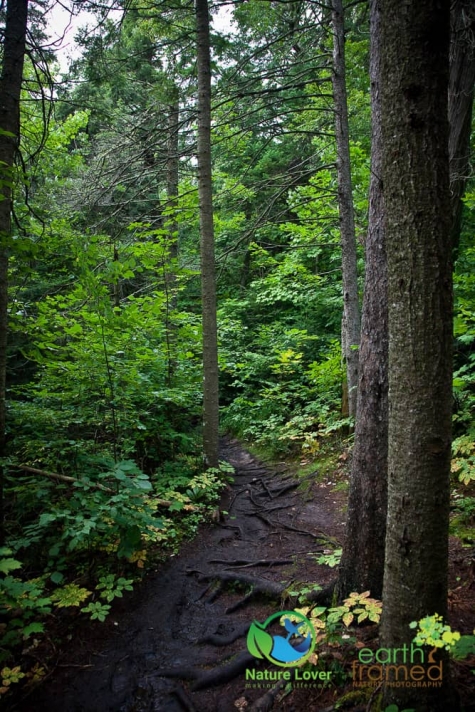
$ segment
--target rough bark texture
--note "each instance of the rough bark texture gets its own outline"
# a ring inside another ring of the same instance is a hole
[[[388,510],[381,645],[386,648],[399,648],[413,639],[410,622],[435,613],[445,615],[447,605],[448,533],[452,389],[452,327],[451,212],[449,179],[447,99],[449,56],[449,0],[381,0],[382,83],[383,183],[384,187],[389,307],[389,397]],[[449,679],[444,669],[444,687],[437,689],[386,687],[385,701],[416,707],[418,712],[458,709],[450,698]]]
[[[332,76],[335,107],[335,122],[337,153],[338,192],[342,261],[343,298],[344,302],[343,327],[347,335],[344,340],[345,348],[343,355],[346,362],[349,414],[355,417],[358,379],[358,348],[360,337],[360,320],[358,298],[356,244],[352,195],[352,184],[350,162],[348,114],[346,86],[344,16],[342,0],[333,0],[332,11],[333,39],[333,72]]]
[[[209,16],[207,0],[196,0],[197,41],[198,97],[198,181],[200,209],[201,261],[202,304],[203,344],[203,443],[206,466],[217,467],[219,463],[218,456],[218,370],[217,347],[216,292],[212,190],[211,155],[211,81]]]
[[[458,246],[460,234],[462,209],[463,205],[462,200],[467,179],[470,174],[470,138],[475,81],[475,2],[471,0],[453,0],[451,10],[450,80],[449,85],[449,112],[450,134],[449,140],[450,180],[452,207],[452,240],[455,250]]]
[[[20,98],[26,39],[28,6],[28,0],[8,0],[4,36],[2,70],[0,78],[0,458],[5,456],[5,440],[6,430],[5,425],[6,370],[7,362],[8,256],[11,231],[12,191],[11,189],[12,169],[19,140],[19,132]],[[0,539],[3,539],[3,469],[0,469]]]
[[[366,242],[366,267],[359,360],[359,376],[356,427],[350,482],[346,537],[340,568],[337,592],[340,599],[355,591],[370,590],[373,596],[381,598],[383,581],[387,494],[388,366],[387,276],[383,218],[381,113],[380,88],[379,0],[370,0],[371,42],[371,58],[370,65],[372,120],[372,148],[369,205],[369,224]]]

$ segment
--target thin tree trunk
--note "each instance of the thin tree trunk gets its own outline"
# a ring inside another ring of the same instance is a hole
[[[340,600],[351,592],[370,590],[373,596],[380,598],[382,594],[387,500],[388,367],[387,299],[387,274],[384,232],[382,180],[382,150],[380,85],[379,0],[370,0],[371,42],[370,68],[372,119],[372,143],[369,206],[369,225],[366,243],[366,267],[359,360],[359,377],[355,439],[351,471],[346,535],[336,592]]]
[[[165,330],[166,334],[168,371],[167,376],[168,385],[171,386],[176,368],[175,345],[176,330],[172,321],[171,314],[177,305],[176,274],[178,251],[178,222],[177,215],[179,180],[179,95],[178,88],[175,84],[172,89],[170,103],[168,109],[167,171],[167,201],[166,206],[168,214],[166,224],[168,235],[168,256],[169,264],[164,266],[165,272],[166,307]],[[174,72],[174,59],[172,64]]]
[[[452,210],[452,238],[453,246],[457,251],[460,235],[462,211],[463,206],[462,199],[470,172],[470,139],[475,82],[475,0],[453,0],[451,10],[451,33],[449,99],[449,112],[450,134],[449,141],[450,179]]]
[[[343,355],[346,364],[349,414],[355,417],[356,411],[358,376],[358,347],[360,340],[360,319],[358,297],[356,245],[350,159],[348,114],[346,84],[344,14],[342,0],[333,0],[332,11],[333,39],[333,71],[332,76],[335,107],[335,119],[337,154],[338,194],[342,256],[343,304],[343,327],[346,332]]]
[[[203,342],[203,443],[205,463],[209,467],[217,467],[219,463],[218,454],[219,401],[218,390],[217,325],[216,302],[216,288],[212,188],[211,149],[211,78],[209,16],[207,0],[196,0],[197,41],[198,97],[198,181],[200,208],[202,308]]]
[[[28,0],[8,0],[4,36],[2,70],[0,80],[0,458],[5,457],[6,441],[6,383],[8,308],[8,257],[11,234],[11,225],[13,164],[19,140],[20,98],[26,39],[28,8]],[[4,479],[3,466],[0,464],[0,544],[4,539],[3,518],[3,493]]]
[[[168,111],[168,130],[167,153],[167,208],[170,213],[167,221],[169,238],[170,258],[175,259],[178,254],[178,223],[176,211],[177,205],[179,182],[179,119],[180,115],[179,110],[179,98],[178,89],[175,85],[172,90],[172,95]]]
[[[389,350],[388,512],[381,631],[381,647],[398,650],[412,641],[413,633],[408,624],[434,613],[446,615],[447,607],[449,493],[452,392],[452,318],[451,213],[449,177],[447,99],[449,59],[449,0],[381,0],[382,97],[383,171],[386,241],[388,266]],[[418,712],[457,710],[456,701],[451,698],[447,666],[443,660],[443,680],[440,688],[385,687],[384,702],[417,707]]]

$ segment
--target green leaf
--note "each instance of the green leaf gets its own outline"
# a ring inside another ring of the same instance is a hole
[[[138,550],[141,544],[141,530],[137,525],[133,525],[127,528],[121,537],[119,547],[117,552],[118,556],[129,557],[136,551]]]
[[[0,559],[0,572],[7,574],[11,571],[21,568],[22,566],[21,562],[20,562],[15,559],[11,558],[5,559]]]
[[[272,636],[267,633],[261,624],[257,622],[253,622],[250,627],[247,637],[247,646],[250,653],[257,658],[262,659],[266,658],[271,652],[273,645],[273,641]]]
[[[471,655],[475,654],[475,636],[471,635],[464,635],[451,647],[450,652],[451,656],[455,658],[453,659],[459,660],[463,659]]]
[[[152,487],[151,483],[147,480],[147,481],[135,479],[134,482],[135,487],[142,490],[147,491],[151,491]]]
[[[24,639],[28,638],[31,634],[36,633],[43,633],[44,631],[44,627],[42,623],[38,622],[33,622],[27,626],[22,630],[22,634]]]

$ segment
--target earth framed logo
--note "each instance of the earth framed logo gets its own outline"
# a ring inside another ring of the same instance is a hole
[[[315,648],[316,638],[315,630],[311,621],[298,611],[281,611],[271,615],[262,624],[256,621],[251,624],[247,636],[247,646],[250,653],[258,659],[264,659],[280,667],[292,667],[299,666],[309,658]]]

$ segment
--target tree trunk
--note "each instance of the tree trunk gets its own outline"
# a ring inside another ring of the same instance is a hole
[[[168,107],[167,169],[167,201],[166,206],[167,212],[166,227],[168,235],[168,259],[164,267],[165,271],[166,309],[165,327],[167,350],[167,382],[171,388],[176,368],[175,343],[176,330],[172,321],[172,312],[177,306],[176,274],[178,251],[178,221],[177,217],[179,178],[179,97],[178,87],[174,85],[171,92],[170,103]],[[174,59],[172,65],[174,71]]]
[[[179,96],[178,87],[175,85],[172,90],[172,94],[168,110],[168,130],[167,153],[167,208],[170,213],[167,222],[167,228],[169,236],[170,258],[175,259],[178,254],[178,224],[176,211],[177,205],[179,182],[179,119],[180,115],[179,110]]]
[[[356,411],[358,376],[358,347],[360,339],[360,321],[358,297],[356,246],[350,160],[348,114],[346,86],[344,16],[342,0],[333,0],[332,11],[333,39],[333,71],[332,76],[335,107],[335,121],[337,156],[338,194],[342,256],[343,306],[343,327],[346,332],[344,340],[345,347],[342,354],[346,364],[349,414],[355,417]]]
[[[26,40],[28,7],[28,0],[8,0],[4,36],[2,70],[0,80],[0,459],[6,456],[6,406],[7,329],[8,323],[8,256],[11,237],[11,225],[13,165],[19,139],[20,98]],[[4,539],[3,520],[3,485],[4,481],[3,466],[0,464],[0,544]]]
[[[370,590],[373,596],[380,598],[382,594],[387,495],[388,378],[387,374],[388,346],[387,321],[387,276],[383,218],[381,113],[380,86],[379,0],[370,0],[371,42],[370,69],[372,116],[372,137],[371,176],[369,202],[369,224],[366,242],[366,267],[359,360],[359,375],[355,440],[351,471],[346,535],[336,592],[340,600],[351,592]]]
[[[475,3],[471,0],[453,0],[451,11],[451,33],[449,99],[449,114],[450,132],[449,143],[450,179],[452,210],[452,237],[453,247],[457,250],[461,230],[462,200],[467,179],[470,173],[470,139],[475,80]]]
[[[346,538],[337,585],[338,598],[342,599],[353,590],[370,590],[373,596],[381,597],[384,566],[384,536],[386,523],[387,449],[387,281],[385,265],[381,163],[382,148],[378,80],[380,60],[379,35],[379,0],[370,2],[371,24],[371,50],[370,67],[372,102],[372,160],[370,194],[369,227],[366,245],[366,271],[359,367],[357,418],[350,485]],[[475,19],[475,5],[465,0],[456,0],[452,3],[449,96],[449,147],[452,206],[452,229],[453,245],[457,245],[460,232],[461,202],[469,169],[470,148],[469,144],[475,70],[475,45],[470,41]]]
[[[200,212],[202,308],[203,344],[203,443],[205,463],[209,467],[217,467],[219,463],[218,456],[218,437],[219,415],[217,341],[216,289],[212,189],[211,152],[211,77],[210,54],[209,15],[207,0],[196,0],[197,41],[198,97],[198,180]]]
[[[382,97],[383,172],[386,241],[388,266],[389,350],[388,513],[381,632],[381,647],[395,649],[411,642],[413,635],[409,623],[435,613],[446,615],[447,602],[448,541],[452,390],[452,320],[451,213],[449,178],[447,101],[449,58],[449,0],[381,0]],[[440,688],[385,687],[384,703],[415,706],[419,712],[458,709],[455,701],[451,700],[447,667],[444,661],[443,682]]]

